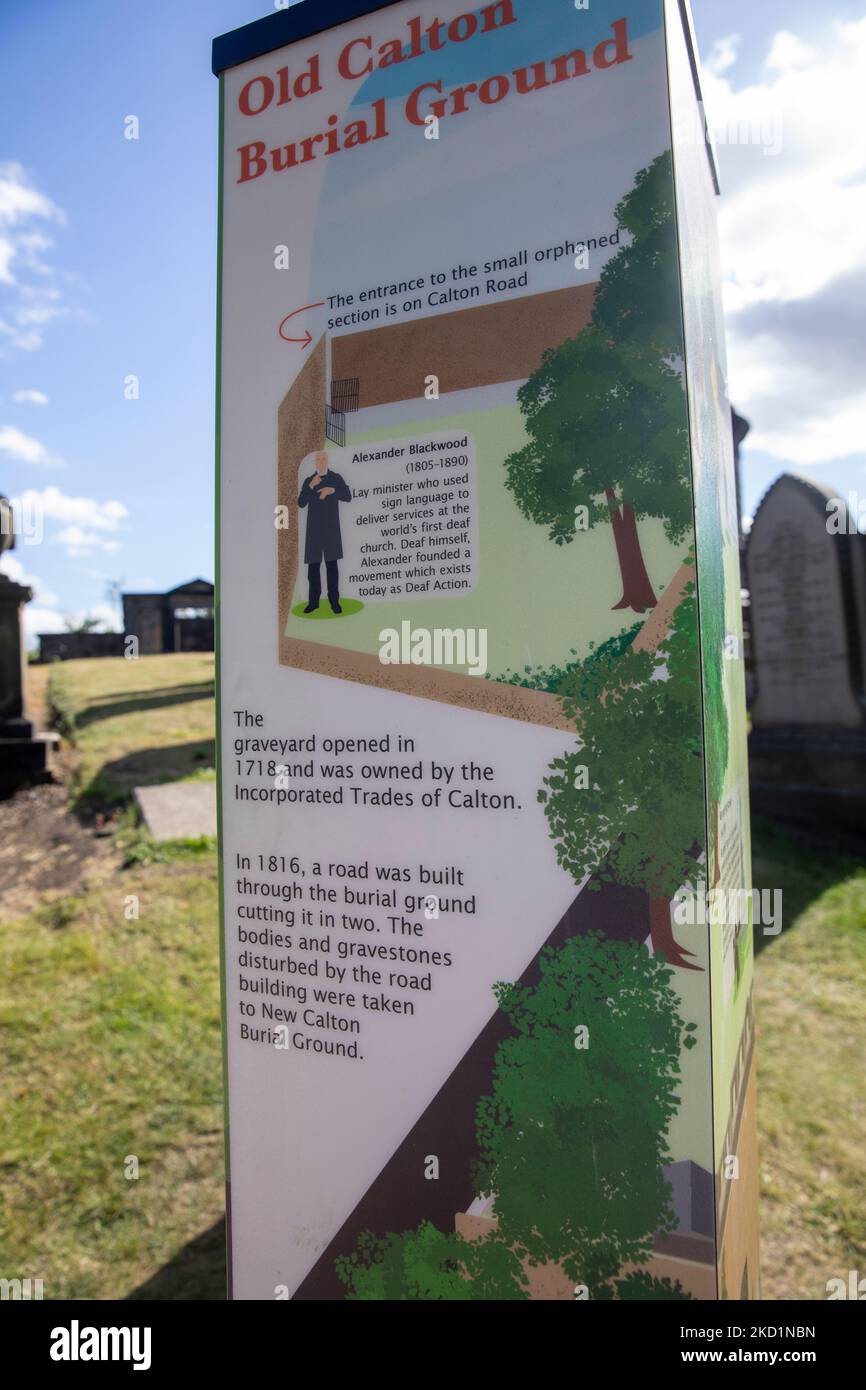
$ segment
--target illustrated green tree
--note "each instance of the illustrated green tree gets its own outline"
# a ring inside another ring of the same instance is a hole
[[[643,1270],[635,1270],[618,1282],[618,1296],[621,1301],[690,1301],[690,1295],[686,1293],[678,1282],[674,1284],[668,1279],[656,1279]]]
[[[528,1299],[531,1267],[554,1262],[573,1280],[586,1285],[591,1298],[687,1298],[681,1287],[639,1271],[620,1277],[623,1265],[647,1260],[657,1232],[667,1233],[676,1227],[662,1166],[670,1160],[666,1135],[679,1103],[680,1049],[694,1047],[696,1026],[680,1018],[671,969],[637,942],[610,940],[595,935],[575,937],[542,953],[537,985],[498,984],[496,999],[513,1026],[514,1035],[499,1045],[494,1062],[491,1094],[479,1101],[476,1112],[476,1138],[480,1157],[475,1172],[476,1191],[494,1195],[495,1228],[472,1242],[423,1222],[416,1230],[379,1237],[365,1231],[352,1254],[337,1259],[337,1271],[351,1301],[511,1301]]]
[[[548,527],[549,538],[559,545],[570,543],[579,531],[610,521],[624,589],[616,608],[645,612],[657,603],[642,553],[637,523],[644,517],[661,518],[668,538],[676,544],[689,533],[692,523],[688,425],[682,369],[683,350],[670,153],[666,153],[638,174],[633,188],[616,207],[617,221],[634,239],[608,262],[601,274],[590,324],[574,338],[545,353],[541,364],[517,394],[529,437],[526,445],[505,459],[507,485],[526,518]]]
[[[537,986],[497,985],[497,999],[516,1032],[498,1047],[491,1094],[478,1103],[476,1129],[481,1157],[476,1176],[477,1190],[493,1194],[498,1239],[531,1265],[555,1262],[594,1299],[613,1298],[622,1266],[648,1259],[656,1232],[669,1233],[676,1226],[662,1165],[670,1161],[666,1133],[679,1104],[681,1046],[693,1047],[695,1026],[681,1019],[670,968],[638,943],[592,936],[572,937],[561,949],[542,952]]]
[[[427,1221],[416,1229],[379,1239],[369,1231],[362,1234],[352,1255],[338,1258],[336,1265],[338,1275],[346,1287],[348,1301],[513,1301],[527,1299],[527,1281],[516,1254],[500,1239],[468,1241],[453,1233],[443,1233]]]
[[[645,890],[649,898],[650,932],[654,950],[663,953],[668,962],[681,968],[700,969],[686,960],[692,953],[676,943],[671,924],[671,897],[696,873],[696,836],[704,818],[704,799],[699,660],[694,596],[679,601],[668,633],[654,652],[631,648],[601,660],[597,656],[575,666],[560,686],[559,696],[567,717],[574,720],[581,746],[553,761],[538,797],[544,806],[558,861],[579,884],[593,874],[589,889],[597,889],[604,880]]]

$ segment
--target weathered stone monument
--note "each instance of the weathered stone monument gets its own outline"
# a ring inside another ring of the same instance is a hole
[[[0,796],[6,795],[24,782],[43,779],[48,771],[48,753],[56,739],[54,735],[37,733],[32,723],[26,716],[24,681],[24,652],[21,627],[22,606],[32,598],[32,590],[0,572]],[[6,498],[0,497],[0,554],[14,547],[14,534],[11,505]]]
[[[865,538],[859,534],[844,502],[825,484],[787,473],[774,482],[758,508],[746,548],[756,693],[752,709],[750,764],[752,803],[757,811],[810,822],[823,820],[866,829],[866,687],[864,681],[863,591]]]

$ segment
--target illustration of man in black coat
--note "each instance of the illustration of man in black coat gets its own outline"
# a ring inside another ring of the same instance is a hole
[[[314,464],[315,472],[303,482],[298,501],[299,508],[307,510],[305,561],[308,568],[309,600],[304,612],[308,614],[317,610],[322,593],[321,563],[324,558],[326,569],[328,599],[333,612],[341,615],[338,562],[343,555],[339,513],[339,502],[349,502],[352,498],[351,491],[342,476],[330,469],[328,452],[323,449],[307,457]]]

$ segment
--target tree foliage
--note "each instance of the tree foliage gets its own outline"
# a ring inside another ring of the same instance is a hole
[[[682,1020],[668,967],[636,943],[607,940],[595,935],[572,938],[560,948],[543,951],[537,985],[498,984],[495,993],[515,1032],[497,1048],[490,1095],[478,1101],[475,1134],[480,1156],[475,1175],[476,1191],[494,1195],[496,1225],[486,1236],[470,1241],[424,1222],[415,1230],[378,1237],[365,1231],[353,1253],[337,1260],[337,1271],[351,1301],[508,1301],[528,1299],[531,1267],[554,1262],[571,1278],[586,1285],[593,1299],[640,1296],[635,1290],[646,1286],[648,1297],[663,1297],[660,1281],[636,1284],[634,1274],[618,1279],[622,1265],[647,1259],[656,1233],[674,1229],[669,1186],[660,1168],[669,1160],[666,1133],[679,1104],[680,1048],[692,1046],[695,1026]],[[577,1028],[586,1029],[587,1046],[575,1047]]]
[[[669,967],[638,944],[590,936],[571,938],[561,949],[544,951],[537,986],[498,985],[497,998],[516,1031],[497,1051],[491,1095],[478,1102],[476,1129],[481,1158],[476,1177],[477,1190],[494,1193],[499,1238],[533,1264],[556,1261],[573,1280],[587,1284],[592,1298],[611,1296],[611,1284],[624,1264],[648,1258],[655,1233],[675,1228],[668,1185],[660,1169],[669,1159],[666,1134],[677,1107],[681,1044],[690,1044],[694,1027],[680,1018]],[[578,1028],[587,1028],[586,1047],[576,1046]]]
[[[584,519],[587,527],[612,520],[609,493],[615,494],[615,505],[628,504],[637,520],[650,515],[662,518],[667,535],[674,543],[683,539],[693,524],[682,379],[678,367],[630,343],[614,343],[594,324],[545,355],[541,365],[518,392],[529,438],[526,445],[506,459],[506,482],[525,517],[548,527],[549,538],[559,545],[573,540]]]
[[[354,1252],[337,1260],[337,1273],[347,1289],[347,1300],[354,1301],[509,1301],[526,1299],[526,1278],[515,1253],[500,1239],[468,1241],[455,1234],[445,1234],[428,1222],[423,1222],[417,1229],[378,1238],[370,1232],[363,1233]]]
[[[669,360],[683,359],[683,339],[671,153],[666,152],[637,174],[633,188],[621,199],[616,208],[617,223],[631,235],[631,244],[621,248],[602,270],[593,313],[593,324],[615,342],[631,340],[636,347],[643,347],[653,356]]]
[[[617,1286],[619,1299],[623,1301],[690,1301],[691,1296],[685,1292],[679,1282],[673,1283],[669,1278],[660,1279],[652,1277],[646,1270],[636,1270],[619,1280]]]
[[[599,645],[591,642],[588,655],[580,659],[572,649],[571,660],[565,663],[544,667],[525,665],[521,673],[509,672],[495,678],[498,682],[559,695],[569,678],[583,665],[609,660],[622,654],[633,643],[643,624],[639,622],[616,634]]]
[[[679,603],[670,632],[655,652],[628,650],[599,659],[598,654],[575,668],[559,689],[565,711],[580,733],[580,746],[553,761],[538,799],[543,803],[560,865],[579,883],[588,875],[643,889],[653,898],[670,897],[693,876],[696,828],[703,823],[703,777],[700,706],[700,681],[694,597],[688,597]],[[581,768],[588,769],[584,787]]]
[[[667,152],[638,174],[634,186],[617,206],[617,219],[633,240],[608,261],[601,273],[591,322],[579,335],[546,352],[541,364],[517,394],[527,425],[528,443],[506,459],[507,484],[524,516],[547,527],[551,539],[558,544],[569,543],[583,526],[611,520],[617,508],[629,508],[635,519],[659,517],[671,542],[681,542],[693,525],[687,413],[682,369],[683,347],[671,158]]]

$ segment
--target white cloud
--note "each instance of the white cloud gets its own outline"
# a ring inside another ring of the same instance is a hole
[[[119,541],[108,539],[96,531],[88,531],[74,524],[61,529],[53,538],[54,542],[63,545],[71,559],[92,554],[96,551],[112,553],[122,548]]]
[[[818,57],[816,50],[802,41],[797,35],[785,30],[776,33],[766,60],[766,67],[783,73],[793,69],[809,67]]]
[[[24,577],[25,573],[23,564],[9,552],[3,552],[0,556],[0,572],[5,574],[17,583],[22,583],[26,582]]]
[[[49,401],[47,394],[37,389],[29,388],[25,388],[14,391],[12,397],[13,402],[17,404],[31,404],[40,406],[44,406],[48,405]]]
[[[12,228],[34,217],[65,222],[65,215],[48,197],[37,190],[29,183],[25,170],[16,162],[0,163],[0,226]]]
[[[38,465],[56,465],[59,461],[55,456],[51,455],[43,443],[35,438],[26,434],[15,425],[0,425],[0,450],[19,462]]]
[[[25,646],[30,647],[35,646],[37,636],[42,633],[54,633],[67,631],[67,624],[62,614],[54,609],[40,606],[35,604],[26,604],[23,610],[23,623],[25,639]]]
[[[866,390],[860,370],[862,324],[866,309],[866,164],[861,137],[863,74],[866,68],[866,20],[829,25],[819,47],[810,48],[785,30],[774,36],[759,82],[736,89],[729,40],[722,40],[704,76],[707,116],[717,136],[722,188],[720,226],[732,399],[753,424],[749,445],[785,462],[808,466],[862,452],[866,444]]]
[[[129,514],[125,505],[117,500],[98,502],[91,498],[67,496],[53,485],[42,490],[28,489],[22,493],[20,501],[22,509],[41,513],[45,518],[69,525],[77,525],[103,531],[116,531]]]
[[[26,571],[24,564],[18,558],[7,551],[0,558],[0,573],[4,573],[16,583],[29,586],[43,608],[56,608],[59,604],[59,599],[57,595],[43,587],[42,581],[36,576]]]
[[[129,514],[125,505],[116,499],[100,501],[91,498],[66,495],[53,485],[40,490],[29,488],[12,499],[16,520],[16,530],[26,544],[38,544],[43,537],[46,522],[55,521],[61,526],[48,537],[52,542],[63,546],[70,558],[77,558],[97,552],[114,553],[122,548],[121,541],[112,534],[119,530]]]
[[[51,275],[53,270],[50,264],[43,259],[39,253],[53,249],[55,243],[52,239],[37,231],[19,234],[17,238],[17,254],[21,265],[41,275]]]
[[[720,74],[726,71],[734,65],[737,59],[743,36],[737,32],[716,40],[710,53],[704,64],[704,68],[712,73]]]
[[[0,163],[0,318],[0,341],[17,350],[32,351],[41,346],[45,328],[51,322],[72,312],[64,303],[61,291],[51,281],[57,277],[54,268],[43,256],[53,248],[53,243],[43,230],[45,224],[64,224],[66,215],[51,199],[36,188],[20,163]]]
[[[119,631],[117,610],[109,603],[101,601],[84,608],[67,611],[62,609],[59,596],[45,588],[39,577],[26,571],[24,564],[10,552],[5,552],[0,559],[0,573],[6,574],[17,583],[29,586],[33,591],[34,599],[23,606],[23,625],[25,637],[25,645],[29,648],[36,646],[38,635],[44,633],[60,633],[79,626],[86,619],[96,619],[102,631]]]
[[[25,639],[27,647],[34,647],[39,634],[48,633],[60,633],[79,628],[84,619],[97,619],[100,631],[119,631],[116,613],[109,604],[100,602],[85,608],[80,608],[64,613],[48,607],[30,603],[23,608]]]
[[[119,631],[117,612],[108,602],[99,602],[84,610],[79,610],[76,614],[76,618],[79,622],[84,618],[96,618],[99,622],[103,631]]]

